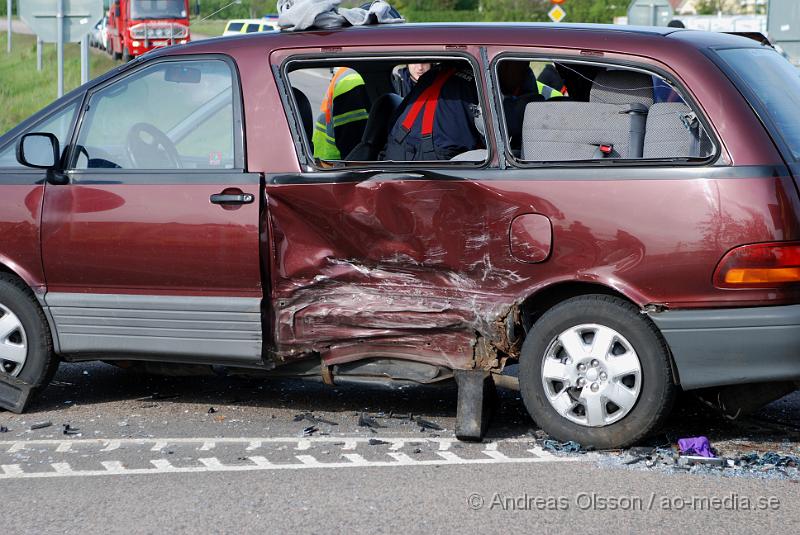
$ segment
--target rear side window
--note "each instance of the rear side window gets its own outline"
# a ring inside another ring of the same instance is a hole
[[[559,162],[583,162],[600,163],[604,161],[635,160],[704,161],[714,153],[714,146],[699,116],[681,95],[679,89],[658,75],[617,66],[563,61],[534,61],[524,58],[506,58],[498,61],[495,74],[505,123],[506,141],[514,159],[526,163]]]
[[[243,26],[243,23],[239,22],[232,22],[230,23],[229,23],[226,31],[234,32],[238,32],[242,30]]]
[[[106,168],[133,169],[217,169],[234,168],[234,133],[233,78],[229,66],[222,60],[193,60],[189,61],[167,61],[146,67],[123,79],[106,86],[92,94],[79,134],[75,169]]]
[[[800,70],[771,48],[744,48],[715,51],[736,74],[734,81],[740,88],[760,114],[770,122],[774,131],[783,142],[788,152],[785,156],[796,161],[800,161]]]
[[[438,162],[450,165],[482,165],[488,158],[484,120],[473,65],[463,57],[419,57],[410,58],[396,57],[362,59],[342,58],[341,63],[332,65],[330,61],[289,60],[286,71],[301,132],[305,137],[303,147],[298,147],[318,169],[364,166],[374,167],[374,162],[389,165],[405,165],[416,162]]]

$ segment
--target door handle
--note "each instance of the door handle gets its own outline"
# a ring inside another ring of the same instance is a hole
[[[246,193],[230,194],[221,193],[219,194],[214,194],[210,196],[210,202],[214,204],[226,205],[235,204],[249,204],[253,202],[255,198],[253,194]]]

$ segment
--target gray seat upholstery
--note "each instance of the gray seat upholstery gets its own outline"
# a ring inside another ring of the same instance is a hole
[[[476,149],[474,150],[468,151],[457,155],[452,158],[451,157],[451,161],[474,162],[481,162],[485,161],[488,155],[488,151],[485,149]]]
[[[647,119],[644,149],[643,154],[644,158],[698,158],[707,156],[711,153],[708,139],[700,125],[693,116],[691,108],[682,103],[670,103],[655,103],[651,108]]]
[[[652,76],[639,72],[622,70],[611,70],[600,72],[595,78],[590,93],[590,102],[609,104],[640,104],[649,109],[653,104],[654,100],[653,93],[653,80]]]
[[[620,105],[589,102],[566,101],[562,102],[533,102],[526,107],[523,127],[521,159],[528,161],[569,161],[607,158],[624,159],[641,158],[643,151],[646,110],[642,104]],[[599,148],[604,145],[613,147],[613,154],[604,154]]]

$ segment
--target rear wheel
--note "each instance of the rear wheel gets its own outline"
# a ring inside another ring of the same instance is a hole
[[[548,311],[534,325],[524,342],[520,363],[520,385],[524,402],[531,416],[544,431],[560,440],[573,440],[583,445],[598,448],[615,448],[627,446],[643,438],[662,423],[672,406],[676,392],[672,377],[667,346],[657,329],[636,307],[621,299],[603,295],[588,295],[567,300]]]
[[[44,388],[54,374],[57,367],[57,360],[53,352],[52,339],[44,314],[26,285],[16,277],[6,274],[0,274],[0,370],[30,384],[37,390]]]

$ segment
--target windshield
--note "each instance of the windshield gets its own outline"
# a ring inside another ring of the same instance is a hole
[[[130,7],[132,19],[157,19],[180,18],[185,18],[187,14],[184,0],[133,0]]]
[[[740,80],[735,82],[745,86],[740,88],[763,118],[769,122],[771,128],[783,142],[789,152],[785,157],[800,162],[800,70],[771,48],[718,49],[717,54],[734,70]]]

